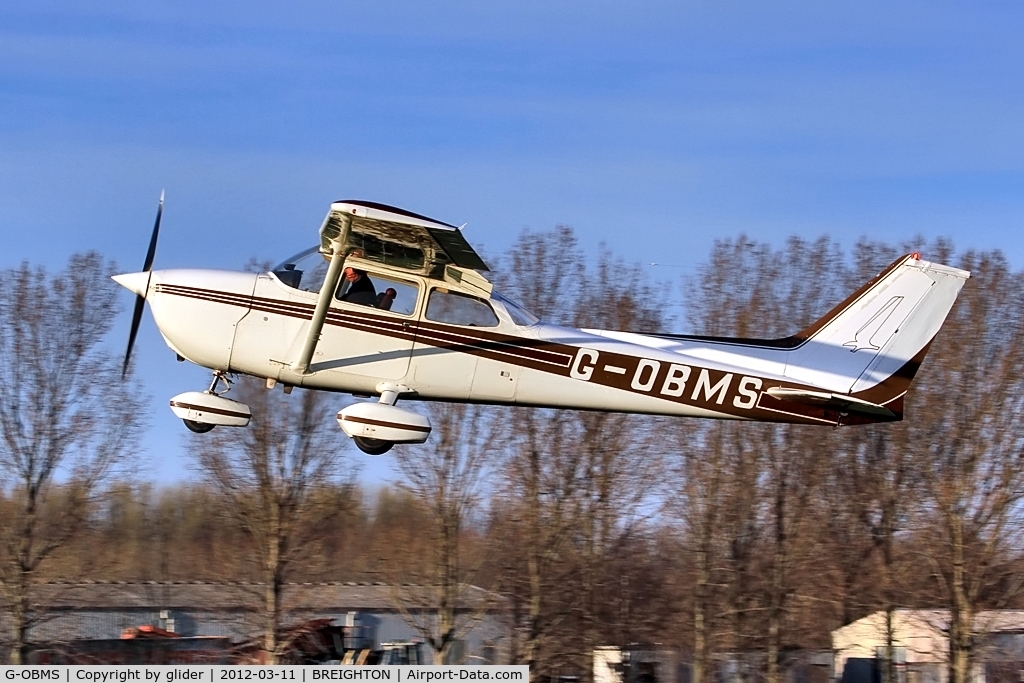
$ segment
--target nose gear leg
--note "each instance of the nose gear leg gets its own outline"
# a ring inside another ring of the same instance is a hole
[[[209,388],[204,392],[192,391],[177,395],[171,399],[170,406],[175,415],[182,419],[187,428],[196,433],[207,433],[216,426],[247,426],[251,418],[251,411],[248,405],[223,397],[231,388],[232,381],[224,371],[215,370]],[[218,388],[223,384],[223,389]]]

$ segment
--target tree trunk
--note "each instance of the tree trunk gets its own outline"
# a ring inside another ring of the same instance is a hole
[[[703,502],[696,558],[697,562],[697,574],[694,589],[694,612],[693,616],[694,638],[692,674],[692,683],[705,683],[710,679],[709,660],[710,646],[708,634],[709,590],[712,569],[714,562],[714,540],[719,520],[718,511],[724,442],[720,429],[716,449],[712,454],[712,470]],[[696,474],[692,470],[690,476]]]
[[[5,285],[0,292],[0,472],[4,485],[0,493],[4,508],[0,515],[0,587],[9,605],[10,619],[4,619],[11,663],[26,664],[29,652],[29,632],[40,616],[33,612],[32,589],[38,572],[56,553],[84,532],[88,506],[96,501],[134,445],[139,416],[133,382],[126,382],[100,345],[118,311],[118,293],[109,280],[113,264],[105,264],[97,253],[72,256],[65,271],[54,274],[24,263],[17,269],[4,269],[0,275]]]
[[[264,643],[264,664],[278,664],[278,607],[279,603],[278,588],[272,581],[265,588]]]
[[[969,683],[972,650],[973,611],[965,585],[965,559],[962,520],[957,516],[951,515],[952,568],[951,585],[953,601],[950,617],[950,626],[949,645],[950,649],[949,666],[949,683]]]
[[[527,550],[528,558],[529,603],[528,614],[528,632],[522,655],[522,661],[531,667],[532,672],[538,656],[542,600],[541,553],[539,509],[541,502],[539,498],[539,484],[541,464],[539,451],[532,448],[529,452],[529,471],[526,486],[526,520],[529,545]]]
[[[787,561],[787,540],[785,519],[786,509],[786,487],[788,483],[786,478],[785,465],[783,465],[779,474],[782,478],[775,482],[776,491],[775,500],[775,540],[772,564],[772,574],[768,615],[767,670],[766,683],[781,683],[779,664],[780,644],[785,595],[785,569]]]
[[[280,622],[281,596],[282,587],[280,546],[278,536],[275,532],[269,539],[264,575],[265,579],[264,598],[264,663],[269,665],[278,664],[280,646],[278,635]]]
[[[887,600],[885,615],[885,660],[883,663],[882,677],[883,683],[896,683],[897,679],[896,674],[895,649],[893,645],[894,633],[894,626],[893,622],[894,610],[892,606]]]
[[[17,595],[13,598],[11,611],[13,640],[9,656],[9,662],[13,665],[23,665],[28,663],[29,648],[28,643],[29,599],[28,593],[29,589],[28,573],[23,570],[18,572],[16,587]]]
[[[440,594],[438,604],[438,628],[433,643],[433,664],[438,665],[446,664],[451,650],[455,643],[456,629],[456,619],[455,610],[458,602],[459,580],[459,540],[460,526],[456,513],[450,510],[441,510],[440,515],[441,522],[440,529],[439,550],[441,554],[439,569],[441,574],[439,584]]]
[[[707,568],[708,558],[708,553],[702,549],[697,552],[698,570],[696,584],[694,590],[694,612],[693,616],[694,638],[692,672],[692,683],[705,683],[705,677],[707,673],[707,637],[706,614],[707,586],[709,579]]]
[[[30,579],[34,561],[34,542],[37,532],[36,524],[39,505],[36,487],[28,486],[26,492],[26,501],[18,554],[15,560],[15,577],[14,581],[15,593],[12,600],[13,641],[11,647],[9,658],[11,664],[20,665],[28,664],[29,651],[28,638],[30,603]]]
[[[892,538],[893,534],[892,521],[892,515],[888,510],[884,516],[881,539],[883,560],[883,596],[885,612],[885,660],[883,665],[882,678],[883,683],[897,683],[897,674],[894,642],[895,628],[894,622],[895,600],[892,591],[893,580],[892,573],[893,558],[892,553]]]

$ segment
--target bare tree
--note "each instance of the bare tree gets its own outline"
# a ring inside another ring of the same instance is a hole
[[[825,475],[822,508],[827,520],[827,538],[841,576],[842,591],[838,592],[842,624],[851,623],[855,613],[881,606],[887,613],[887,622],[890,626],[897,603],[896,591],[897,557],[895,551],[896,534],[906,529],[908,515],[914,503],[912,494],[916,476],[915,450],[907,442],[907,430],[900,425],[883,425],[850,430],[836,448]],[[849,270],[846,288],[852,290],[877,273],[900,254],[913,250],[909,247],[901,250],[888,245],[862,239],[854,246],[852,266]],[[872,565],[874,590],[857,584],[874,554],[879,564]],[[895,672],[890,650],[883,673],[884,683],[893,683]]]
[[[673,505],[672,514],[679,515],[686,526],[686,533],[693,559],[692,619],[693,637],[691,674],[694,683],[706,683],[711,645],[709,641],[709,606],[713,572],[719,558],[720,545],[717,530],[720,524],[721,492],[723,449],[714,444],[699,452],[687,448],[679,453],[679,478],[681,482],[679,499],[669,499]],[[721,437],[723,433],[719,432],[715,436]],[[692,440],[686,437],[685,444]]]
[[[747,433],[760,443],[765,466],[764,490],[768,524],[767,535],[769,558],[766,615],[766,683],[778,683],[782,677],[780,654],[794,636],[790,616],[795,608],[794,598],[806,596],[798,590],[807,581],[805,567],[815,559],[814,547],[817,537],[816,522],[808,515],[815,507],[826,479],[826,464],[845,441],[845,433],[797,425],[780,425],[755,428]],[[808,325],[848,294],[850,280],[842,250],[826,236],[811,242],[791,237],[776,260],[778,264],[773,275],[774,315],[764,336],[783,336]]]
[[[338,429],[324,393],[297,389],[291,396],[263,388],[254,380],[244,379],[236,385],[237,398],[250,406],[254,415],[248,429],[221,428],[209,435],[192,436],[191,449],[203,474],[220,495],[223,513],[242,529],[249,538],[263,588],[261,604],[264,657],[267,663],[277,663],[288,644],[281,639],[282,621],[286,612],[284,588],[297,566],[312,559],[317,552],[323,522],[342,512],[332,496],[324,496],[324,484],[350,478],[352,469],[342,470],[343,433]]]
[[[535,676],[546,672],[542,649],[553,631],[571,615],[572,609],[557,609],[557,595],[565,582],[567,568],[559,560],[566,541],[577,527],[584,485],[585,467],[582,451],[573,447],[577,440],[576,424],[568,411],[513,409],[504,434],[508,448],[502,473],[505,484],[500,491],[515,534],[525,539],[520,558],[510,554],[503,583],[515,616],[513,661],[529,664]],[[573,304],[583,295],[584,262],[573,230],[560,225],[550,232],[523,231],[498,274],[497,284],[546,322],[569,324],[575,322],[577,311]]]
[[[118,313],[117,290],[108,277],[115,269],[94,252],[72,256],[65,271],[55,274],[25,265],[2,273],[4,287],[0,289],[0,467],[6,479],[10,501],[0,525],[0,590],[11,611],[10,663],[25,664],[29,649],[28,634],[37,615],[32,604],[33,585],[41,568],[84,528],[90,510],[109,482],[118,475],[136,441],[140,422],[139,400],[130,383],[122,383],[118,361],[100,347]]]
[[[421,585],[394,588],[398,609],[431,645],[435,661],[458,660],[458,643],[494,604],[491,594],[468,585],[495,586],[508,601],[514,661],[530,664],[533,676],[588,675],[593,645],[680,641],[693,646],[693,683],[713,681],[715,660],[739,651],[739,680],[782,680],[788,647],[821,648],[834,627],[879,609],[948,605],[950,683],[961,683],[982,654],[978,610],[1022,604],[1023,429],[1018,423],[1024,378],[1024,282],[998,253],[966,254],[960,264],[974,272],[906,399],[906,423],[835,430],[695,420],[672,420],[589,412],[437,405],[431,443],[395,450],[405,486],[364,498],[339,476],[342,435],[315,394],[269,392],[247,381],[236,388],[257,416],[251,430],[219,429],[193,443],[208,484],[152,491],[139,487],[84,486],[80,460],[117,434],[64,443],[69,455],[41,478],[22,479],[11,446],[55,416],[69,419],[65,434],[112,428],[101,421],[134,404],[121,384],[97,390],[93,363],[87,383],[51,412],[34,409],[65,371],[65,347],[82,348],[75,334],[20,331],[45,304],[36,294],[54,282],[28,269],[20,290],[3,292],[2,360],[55,357],[34,369],[21,362],[2,362],[3,489],[0,495],[0,585],[5,613],[26,615],[17,657],[25,659],[28,627],[43,617],[31,597],[33,584],[64,577],[260,579],[264,647],[271,662],[288,646],[281,641],[288,600],[285,584],[347,575]],[[698,334],[780,337],[808,323],[906,248],[861,241],[847,259],[830,240],[793,240],[778,249],[742,237],[717,244],[700,276],[686,283],[688,323]],[[603,250],[592,264],[585,259],[570,228],[525,234],[506,259],[495,284],[548,322],[652,332],[665,323],[668,296],[650,285],[642,272]],[[890,617],[883,674],[887,683],[897,679]],[[193,564],[159,566],[147,560],[158,547],[162,556],[190,554]],[[952,250],[941,241],[923,249],[930,260],[951,263]],[[670,440],[675,453],[672,477],[656,455]],[[50,317],[63,320],[99,304],[89,300]],[[84,418],[84,397],[108,411]],[[102,481],[118,468],[99,463]],[[83,325],[110,318],[90,312]],[[11,318],[19,295],[25,311]]]
[[[986,601],[993,607],[1004,606],[1021,588],[1020,574],[1008,579],[1004,574],[1022,529],[1020,503],[1024,496],[1024,432],[1019,417],[1024,404],[1024,280],[1011,272],[1002,253],[967,253],[961,258],[961,265],[973,274],[936,341],[927,376],[910,408],[912,437],[931,465],[923,469],[928,506],[922,510],[928,558],[951,616],[949,627],[949,680],[953,683],[967,683],[976,652],[976,614]],[[994,587],[1000,588],[998,597],[989,595]]]
[[[780,679],[779,660],[795,584],[794,569],[802,555],[798,549],[810,543],[802,519],[816,497],[817,463],[831,446],[811,430],[788,426],[714,424],[679,424],[677,470],[682,476],[682,510],[694,561],[692,602],[695,681],[707,681],[714,639],[733,649],[749,649],[747,619],[756,609],[761,615],[767,681],[775,683]],[[689,323],[701,334],[765,338],[785,336],[813,321],[839,296],[845,284],[845,265],[837,246],[824,237],[812,243],[793,238],[779,251],[744,237],[717,242],[707,265],[686,284]],[[717,635],[709,617],[713,612],[728,616]],[[715,609],[716,590],[725,604],[725,609]],[[767,557],[767,566],[755,567],[758,557]],[[762,586],[748,585],[755,576]]]
[[[579,439],[573,447],[581,452],[584,466],[581,492],[583,496],[576,536],[583,595],[586,601],[581,611],[584,652],[588,661],[595,646],[606,644],[610,637],[625,645],[626,628],[618,617],[622,610],[609,609],[609,597],[622,591],[615,555],[629,545],[633,534],[638,533],[650,510],[662,471],[662,453],[653,425],[657,422],[649,417],[580,411],[573,414]],[[602,247],[595,268],[587,270],[583,283],[583,290],[575,311],[575,324],[580,327],[646,332],[662,332],[666,315],[665,300],[637,265],[626,264]]]
[[[704,683],[711,678],[710,661],[716,635],[711,616],[724,610],[716,609],[715,587],[723,583],[733,589],[721,598],[731,607],[724,612],[731,620],[731,635],[721,634],[734,649],[741,643],[747,591],[739,591],[749,555],[750,523],[755,516],[760,462],[757,452],[747,453],[740,430],[750,426],[687,420],[675,423],[676,467],[681,495],[676,499],[670,498],[672,515],[678,515],[685,525],[686,545],[693,562],[692,609],[693,650],[692,671],[694,683]],[[770,246],[756,244],[741,235],[737,240],[717,242],[707,264],[701,268],[696,278],[688,278],[682,289],[690,293],[687,303],[688,324],[700,334],[750,336],[764,333],[773,312],[772,287],[776,257]],[[730,564],[732,572],[723,576],[722,564]]]
[[[504,509],[526,544],[506,575],[506,586],[513,601],[517,640],[514,658],[530,665],[536,676],[553,672],[554,661],[570,661],[586,672],[592,647],[607,638],[624,638],[623,609],[614,609],[608,596],[624,594],[614,556],[633,540],[632,536],[644,516],[639,512],[655,487],[659,451],[650,448],[650,418],[581,412],[548,410],[521,412],[507,423],[507,457],[503,471]],[[511,252],[498,285],[546,321],[577,326],[649,332],[661,329],[665,297],[658,295],[638,267],[627,265],[602,248],[594,269],[586,269],[573,230],[562,225],[549,232],[524,232]],[[621,627],[610,632],[604,617],[609,617]],[[553,644],[552,636],[561,626],[561,644]]]
[[[418,600],[409,595],[397,595],[400,608],[408,621],[432,647],[434,664],[449,663],[454,646],[475,624],[481,616],[479,601],[467,602],[467,586],[475,568],[466,566],[463,555],[463,537],[480,503],[489,449],[489,414],[486,408],[468,405],[438,404],[433,409],[435,442],[419,448],[401,448],[395,455],[408,488],[420,502],[428,516],[428,528],[434,542],[425,594],[418,590]]]

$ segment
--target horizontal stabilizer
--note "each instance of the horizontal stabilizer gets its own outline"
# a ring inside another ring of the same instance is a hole
[[[841,394],[780,387],[771,387],[766,390],[767,394],[774,398],[784,401],[827,408],[843,413],[873,417],[882,417],[895,419],[896,415],[890,410],[884,406]]]

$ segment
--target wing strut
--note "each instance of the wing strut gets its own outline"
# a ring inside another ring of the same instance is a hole
[[[303,347],[298,359],[290,366],[293,371],[301,375],[308,374],[310,364],[318,342],[329,310],[330,304],[338,285],[346,255],[344,246],[348,239],[352,219],[342,214],[342,226],[338,236],[331,240],[332,253],[330,262],[307,333]]]

